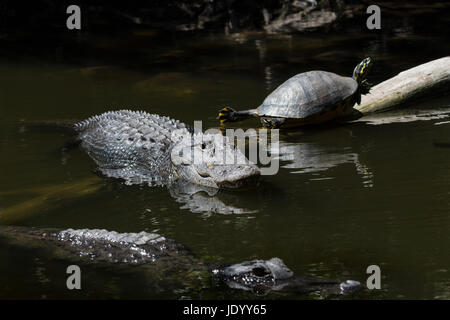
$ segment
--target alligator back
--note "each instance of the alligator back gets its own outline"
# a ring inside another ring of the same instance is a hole
[[[83,265],[95,265],[101,267],[108,267],[114,264],[116,270],[130,270],[128,266],[143,267],[149,283],[156,283],[162,279],[168,283],[174,280],[179,286],[184,274],[191,271],[207,272],[208,268],[204,263],[194,256],[190,250],[181,244],[158,234],[145,232],[133,233],[121,233],[99,229],[71,229],[61,230],[49,228],[43,229],[15,226],[0,226],[0,244],[5,243],[9,245],[33,249],[40,258],[57,259]]]
[[[139,111],[120,110],[101,114],[75,124],[75,129],[78,133],[81,144],[90,157],[94,159],[102,173],[109,177],[124,179],[129,184],[146,182],[160,184],[170,176],[170,171],[167,167],[170,148],[175,138],[173,134],[181,135],[191,133],[187,125],[171,118]]]

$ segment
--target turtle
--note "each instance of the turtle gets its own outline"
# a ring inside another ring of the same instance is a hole
[[[351,77],[344,77],[331,72],[323,71],[311,71],[298,74],[290,78],[269,94],[258,108],[242,111],[236,111],[230,107],[226,107],[220,110],[218,118],[220,123],[240,121],[249,118],[258,117],[266,128],[282,128],[323,123],[352,113],[355,103],[360,104],[362,95],[370,92],[370,84],[365,80],[372,65],[371,57],[367,57],[356,66]]]

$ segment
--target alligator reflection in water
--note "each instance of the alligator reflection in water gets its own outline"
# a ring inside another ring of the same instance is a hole
[[[257,211],[254,210],[238,207],[227,202],[227,199],[223,195],[219,197],[219,190],[215,188],[209,188],[185,182],[173,184],[168,187],[170,195],[179,203],[183,204],[179,209],[186,209],[194,213],[202,213],[205,218],[215,213],[222,214],[238,214],[253,213]]]
[[[142,266],[150,281],[148,285],[158,286],[161,281],[170,281],[178,287],[183,286],[185,293],[193,290],[208,289],[215,280],[234,289],[242,289],[259,294],[266,294],[272,291],[288,291],[303,294],[313,292],[318,292],[323,295],[352,293],[361,287],[360,283],[352,280],[341,281],[332,281],[295,275],[278,257],[267,260],[251,260],[225,267],[217,266],[206,263],[195,256],[186,247],[158,234],[145,232],[135,233],[120,233],[95,229],[65,230],[29,228],[25,227],[1,227],[0,236],[6,239],[8,243],[24,247],[44,250],[48,253],[64,260],[99,265],[125,265]]]

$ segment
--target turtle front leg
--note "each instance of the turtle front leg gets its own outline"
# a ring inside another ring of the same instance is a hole
[[[369,93],[372,86],[373,85],[366,80],[363,80],[360,84],[360,93],[363,94],[367,94]]]
[[[262,123],[264,127],[271,129],[275,129],[279,128],[283,125],[286,120],[285,118],[276,118],[266,117],[262,117],[261,119],[261,123]]]

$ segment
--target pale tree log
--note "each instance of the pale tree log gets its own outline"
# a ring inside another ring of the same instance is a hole
[[[370,93],[362,97],[361,104],[354,107],[363,114],[384,111],[425,96],[432,95],[441,92],[450,92],[450,57],[444,57],[415,67],[402,72],[396,76],[385,81],[373,87]]]

